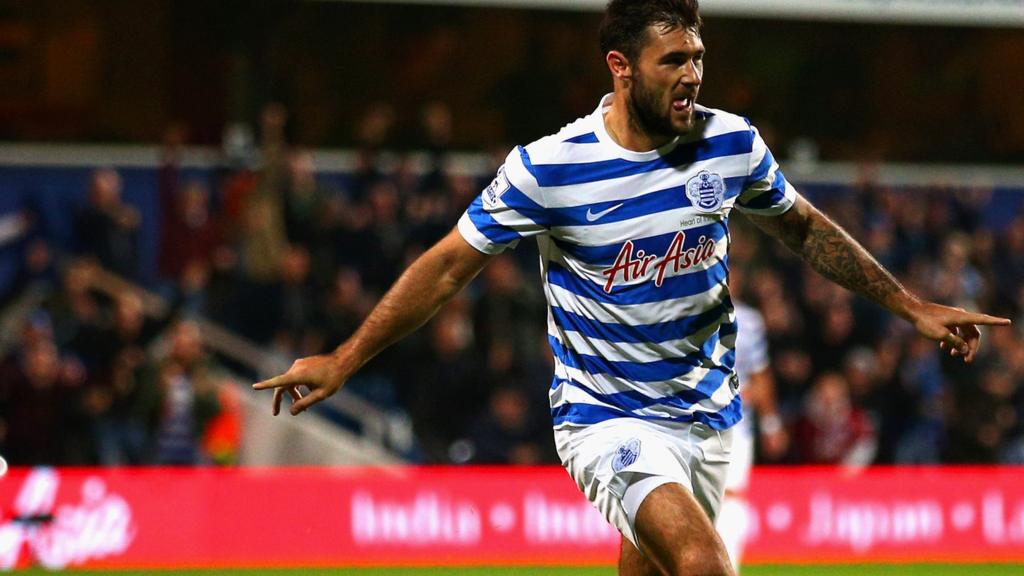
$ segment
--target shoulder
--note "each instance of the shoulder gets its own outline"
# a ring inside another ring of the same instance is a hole
[[[749,119],[743,116],[732,113],[719,109],[698,105],[696,111],[704,125],[704,132],[706,137],[739,132],[752,132],[755,130]]]
[[[533,166],[544,166],[592,162],[610,158],[609,151],[600,141],[596,132],[594,115],[588,115],[566,125],[556,132],[532,142],[522,147],[524,160]]]
[[[553,165],[576,164],[606,159],[607,153],[601,145],[596,134],[592,116],[584,116],[566,125],[556,132],[524,145],[515,147],[507,156],[504,170],[511,184],[521,190],[538,190],[541,186],[540,181],[544,181],[543,172]]]
[[[587,148],[592,148],[598,144],[592,114],[580,118],[562,127],[559,131],[534,141],[522,147],[533,161],[542,164],[555,163]]]

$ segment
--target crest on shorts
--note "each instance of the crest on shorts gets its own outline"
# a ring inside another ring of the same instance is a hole
[[[503,165],[498,170],[495,179],[487,186],[483,192],[483,201],[486,206],[492,208],[496,206],[498,201],[503,194],[510,189],[510,184]]]
[[[639,455],[641,446],[640,440],[636,438],[632,438],[619,445],[616,449],[612,463],[612,468],[615,473],[619,472],[634,463],[637,459]]]
[[[697,210],[704,213],[716,212],[722,205],[724,201],[725,189],[724,181],[720,175],[703,169],[695,176],[690,178],[686,184],[686,195]]]

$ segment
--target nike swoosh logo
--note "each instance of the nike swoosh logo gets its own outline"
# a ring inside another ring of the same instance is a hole
[[[586,218],[588,222],[593,222],[598,220],[604,216],[621,207],[625,204],[621,203],[616,205],[599,212],[595,213],[592,212],[592,209],[588,209],[586,213]]]

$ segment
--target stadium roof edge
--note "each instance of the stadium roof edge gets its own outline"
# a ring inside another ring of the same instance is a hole
[[[705,15],[756,18],[850,21],[884,24],[910,24],[1015,28],[1024,27],[1024,0],[702,0],[702,11]],[[549,9],[584,11],[602,11],[607,0],[340,0],[306,0],[324,2],[348,2],[352,1],[397,4],[457,5],[475,7]]]

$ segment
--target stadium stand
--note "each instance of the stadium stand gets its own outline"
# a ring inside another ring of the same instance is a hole
[[[214,393],[205,381],[231,372],[236,383],[278,371],[290,358],[329,350],[351,333],[403,266],[444,233],[496,168],[488,155],[450,156],[442,144],[417,156],[392,153],[370,145],[341,155],[288,148],[272,111],[265,115],[263,153],[240,164],[169,138],[163,149],[75,152],[65,164],[28,147],[6,150],[0,170],[2,214],[10,224],[0,256],[0,279],[7,322],[21,324],[4,353],[0,414],[5,424],[0,449],[15,464],[236,462],[239,455],[238,423],[249,398]],[[1024,462],[1024,348],[1019,330],[996,332],[975,368],[967,372],[881,310],[821,280],[778,245],[759,241],[758,233],[736,217],[731,266],[745,269],[744,298],[764,313],[782,413],[796,440],[781,463],[836,463],[850,457],[839,447],[872,446],[858,452],[863,463]],[[424,329],[377,360],[347,386],[347,395],[317,412],[375,447],[374,457],[428,462],[553,463],[545,393],[551,365],[543,339],[544,303],[536,282],[534,249],[526,245],[495,262],[477,282]],[[915,290],[935,300],[1022,318],[1024,286],[1024,183],[967,167],[923,178],[907,167],[833,167],[831,178],[796,168],[789,176]],[[34,456],[15,449],[25,419],[49,430]],[[31,403],[14,396],[22,379],[34,395]],[[168,421],[180,396],[191,409]],[[256,461],[272,461],[285,451],[268,448]],[[203,370],[182,370],[202,357]],[[339,462],[359,451],[339,449]],[[228,424],[215,420],[230,406]]]

